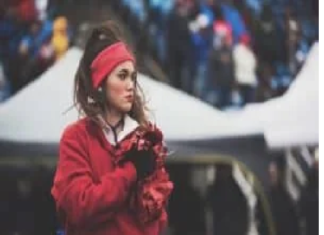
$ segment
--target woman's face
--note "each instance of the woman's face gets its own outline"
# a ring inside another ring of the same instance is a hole
[[[134,66],[133,62],[129,61],[126,61],[119,64],[108,76],[105,83],[106,95],[107,100],[109,108],[111,108],[119,112],[126,113],[130,111],[132,107],[134,101],[135,95],[136,81],[137,73]]]

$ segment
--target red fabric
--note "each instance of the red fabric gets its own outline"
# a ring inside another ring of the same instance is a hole
[[[54,180],[54,184],[51,191],[54,198],[59,216],[64,224],[67,235],[107,235],[119,235],[123,234],[132,235],[158,235],[166,225],[167,217],[164,207],[160,207],[158,212],[153,213],[160,215],[144,223],[140,220],[141,208],[143,208],[140,203],[131,204],[132,198],[136,197],[138,200],[142,188],[138,185],[145,185],[144,181],[137,183],[136,178],[136,171],[134,167],[131,163],[127,163],[123,166],[117,165],[124,153],[136,135],[136,131],[127,136],[120,144],[121,147],[117,150],[110,145],[99,126],[89,119],[85,118],[66,128],[61,139],[58,165]],[[148,181],[154,185],[163,178],[169,178],[161,162],[157,171],[154,175],[158,174],[164,177],[155,176],[155,178]],[[163,205],[166,204],[167,198],[162,197]],[[145,201],[140,198],[140,202]]]
[[[251,39],[249,35],[248,34],[245,34],[241,35],[240,39],[240,43],[241,43],[247,46],[250,46]]]
[[[25,22],[31,22],[37,19],[37,13],[35,5],[34,0],[21,0],[18,5],[18,12],[20,19],[24,21]]]
[[[138,183],[130,199],[130,207],[141,224],[146,224],[160,217],[167,203],[169,196],[173,189],[173,183],[169,179],[169,177],[164,167],[165,159],[167,154],[167,150],[163,144],[163,134],[156,126],[150,125],[149,129],[144,131],[139,129],[136,130],[130,137],[126,144],[121,146],[120,151],[125,152],[129,151],[134,145],[138,150],[152,148],[156,156],[157,166],[155,172],[144,180]],[[119,161],[123,161],[122,157]]]
[[[232,45],[233,40],[232,35],[232,29],[231,25],[227,22],[223,20],[215,20],[213,26],[214,33],[223,37],[226,39],[226,43],[229,45]]]
[[[125,44],[121,42],[118,42],[108,47],[99,53],[92,63],[91,66],[93,87],[97,89],[100,84],[105,78],[105,77],[113,71],[113,69],[121,63],[127,61],[132,61],[134,64],[134,58],[128,50]]]

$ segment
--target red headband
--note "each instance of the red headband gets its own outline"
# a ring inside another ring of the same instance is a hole
[[[123,42],[119,42],[109,46],[99,53],[92,63],[91,62],[92,82],[94,88],[98,88],[100,84],[105,78],[105,77],[113,71],[113,69],[121,63],[126,61],[130,61],[135,62],[135,60],[131,53],[127,50],[126,46]]]

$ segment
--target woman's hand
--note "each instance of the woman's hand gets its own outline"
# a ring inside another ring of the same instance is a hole
[[[153,151],[152,147],[145,149],[138,150],[137,147],[133,147],[127,152],[126,153],[122,161],[122,163],[130,161],[135,167],[137,172],[137,176],[139,180],[143,179],[147,177],[153,173],[156,167],[156,157]]]

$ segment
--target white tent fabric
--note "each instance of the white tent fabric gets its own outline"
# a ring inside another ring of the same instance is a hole
[[[264,135],[269,147],[274,148],[286,146],[295,146],[311,144],[317,144],[319,137],[319,53],[318,44],[315,44],[312,49],[304,66],[290,87],[287,93],[282,97],[273,101],[273,103],[269,103],[268,115],[263,117],[264,121]]]
[[[153,119],[163,131],[167,140],[187,140],[219,138],[239,136],[248,136],[258,134],[264,134],[269,146],[276,146],[288,144],[300,144],[317,141],[318,121],[318,50],[317,45],[312,50],[310,57],[303,70],[289,90],[284,96],[262,104],[249,105],[241,111],[229,112],[222,112],[200,101],[162,83],[150,79],[143,75],[139,75],[139,81],[145,93]],[[78,115],[75,109],[63,114],[72,104],[73,78],[82,52],[76,48],[71,48],[66,56],[34,82],[8,101],[0,106],[0,140],[19,142],[30,142],[57,143],[65,126],[77,119]]]
[[[311,145],[318,144],[319,124],[319,76],[318,72],[319,68],[319,59],[318,54],[319,52],[318,43],[314,44],[302,69],[293,82],[286,93],[281,97],[273,99],[262,104],[253,104],[249,105],[236,116],[240,117],[245,116],[247,123],[257,122],[261,127],[268,146],[270,148],[280,148],[303,145]]]
[[[66,56],[40,77],[7,102],[0,106],[0,139],[17,142],[40,142],[47,143],[58,142],[64,127],[78,118],[77,111],[73,109],[65,114],[63,114],[72,104],[73,78],[80,58],[82,53],[79,49],[73,48],[66,55]],[[154,81],[140,74],[139,81],[142,86],[149,104],[154,121],[162,128],[167,140],[177,140],[200,139],[211,138],[215,137],[215,132],[210,130],[220,130],[224,132],[232,127],[226,124],[222,121],[226,119],[225,115],[202,102],[170,87],[160,82]],[[219,123],[224,123],[220,126]]]

